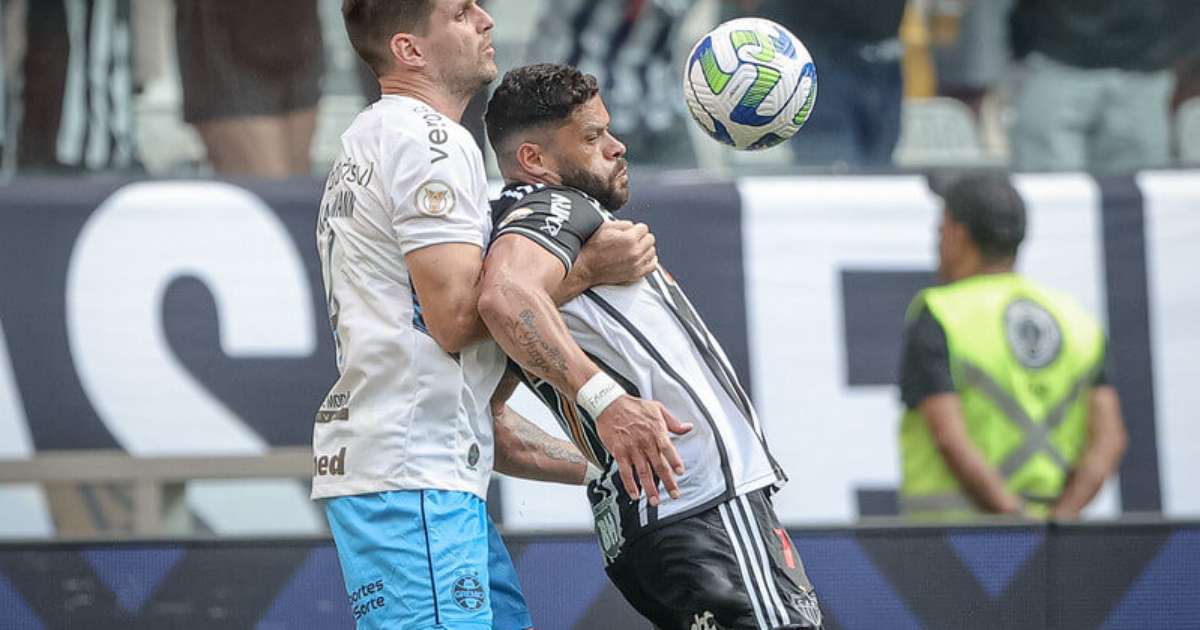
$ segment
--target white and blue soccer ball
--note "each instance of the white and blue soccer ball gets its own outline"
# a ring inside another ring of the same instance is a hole
[[[808,119],[815,103],[817,88],[816,68],[806,46],[785,28],[770,20],[759,18],[740,18],[723,23],[700,39],[689,55],[684,75],[685,98],[692,116],[708,135],[725,144],[741,150],[758,150],[777,145],[794,135]]]

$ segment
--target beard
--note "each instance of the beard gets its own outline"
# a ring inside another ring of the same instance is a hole
[[[496,65],[492,60],[484,59],[480,63],[467,66],[463,65],[449,69],[440,73],[438,80],[452,94],[458,97],[472,98],[479,90],[486,87],[498,77],[498,70]]]
[[[628,163],[623,157],[618,160],[612,171],[605,177],[597,175],[581,168],[572,167],[565,170],[561,175],[563,185],[580,190],[594,198],[606,209],[614,213],[624,206],[629,197],[628,186],[623,187],[618,183],[619,175]]]

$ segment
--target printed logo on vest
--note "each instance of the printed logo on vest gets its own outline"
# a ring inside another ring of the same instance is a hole
[[[1004,315],[1004,324],[1007,341],[1014,356],[1021,365],[1029,369],[1042,369],[1054,362],[1060,354],[1062,343],[1062,335],[1057,321],[1047,310],[1037,303],[1024,299],[1020,299],[1011,303],[1006,309]]]

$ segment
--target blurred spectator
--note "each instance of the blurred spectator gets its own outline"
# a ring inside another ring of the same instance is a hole
[[[966,104],[979,117],[985,97],[1007,77],[1011,55],[1009,40],[1008,18],[1015,0],[934,0],[930,17],[939,95],[956,99]]]
[[[9,1],[2,3],[5,15],[5,131],[4,136],[6,167],[27,170],[68,171],[134,167],[135,163],[132,67],[132,43],[129,0],[42,0],[23,2]]]
[[[1015,97],[1016,120],[1012,132],[1013,164],[1020,170],[1086,169],[1099,174],[1117,174],[1166,165],[1169,160],[1169,102],[1172,92],[1170,20],[1169,0],[1098,2],[1094,0],[1019,0],[1013,16],[1014,45],[1019,54],[1024,54],[1024,66]]]
[[[678,26],[696,0],[561,0],[547,6],[526,56],[531,61],[559,61],[571,64],[597,77],[611,116],[611,130],[627,144],[630,161],[675,166],[691,166],[693,154],[684,125],[688,123],[682,93],[681,71],[682,61],[676,58],[673,44]]]
[[[1171,22],[1174,32],[1173,56],[1175,64],[1176,85],[1171,104],[1171,113],[1176,114],[1184,103],[1196,99],[1200,99],[1200,39],[1196,36],[1200,31],[1200,7],[1192,0],[1171,0]],[[1189,137],[1186,142],[1200,145],[1200,137]],[[1182,135],[1177,135],[1178,140],[1185,141]]]
[[[13,0],[0,0],[0,177],[9,177],[15,170],[15,152],[18,121],[13,114],[16,104],[15,100],[19,95],[15,79],[20,73],[17,61],[23,56],[24,18],[16,9],[17,3]],[[20,6],[23,12],[23,1]]]
[[[203,140],[214,169],[223,175],[283,178],[310,173],[309,150],[315,128],[324,58],[316,0],[254,0],[248,3],[231,0],[176,0],[176,34],[184,107],[184,119],[195,126]]]
[[[914,0],[906,5],[899,28],[899,40],[902,46],[902,98],[930,99],[936,95],[937,79],[934,66],[932,40],[925,3],[920,0]]]
[[[1200,98],[1200,55],[1184,59],[1176,64],[1176,86],[1171,105],[1171,110],[1176,111],[1186,102],[1193,99]]]
[[[906,10],[906,0],[738,0],[736,4],[745,14],[761,16],[779,22],[800,38],[812,55],[817,68],[819,88],[816,107],[797,141],[791,143],[797,162],[804,165],[844,165],[874,168],[890,166],[900,130],[900,108],[903,89],[901,66],[903,47],[898,37],[901,22]]]
[[[1012,271],[1026,228],[1026,211],[1020,196],[1005,176],[972,174],[951,184],[946,191],[938,247],[938,276],[946,284],[918,293],[909,309],[900,379],[901,396],[906,409],[899,434],[902,465],[901,512],[924,519],[959,519],[980,513],[1021,514],[1037,518],[1075,518],[1116,470],[1127,442],[1116,391],[1107,381],[1105,335],[1097,321],[1068,297],[1045,289]]]

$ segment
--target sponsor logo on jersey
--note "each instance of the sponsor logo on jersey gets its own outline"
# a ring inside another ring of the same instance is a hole
[[[592,507],[595,531],[606,565],[612,564],[620,555],[626,542],[620,525],[620,510],[618,504],[618,494],[615,488],[615,476],[619,473],[614,465],[598,480],[588,487],[588,492]]]
[[[430,180],[421,185],[416,193],[416,204],[419,211],[426,216],[435,217],[444,217],[452,211],[456,203],[456,197],[454,191],[445,183],[439,180]]]
[[[572,202],[568,197],[555,193],[551,193],[551,203],[549,216],[545,217],[545,225],[540,229],[553,237],[557,236],[565,222],[571,218]]]
[[[720,630],[720,626],[718,625],[712,612],[707,611],[695,615],[689,630]]]
[[[448,153],[440,147],[450,139],[447,130],[447,120],[439,113],[428,106],[419,106],[413,110],[420,115],[428,130],[428,136],[430,156],[430,164],[434,164],[448,157]]]
[[[483,584],[479,580],[476,572],[470,571],[455,579],[452,589],[452,596],[457,606],[466,611],[471,612],[480,610],[487,602],[486,591]]]
[[[497,227],[502,228],[516,221],[526,217],[534,213],[532,208],[525,207],[514,210],[504,217]]]
[[[1008,343],[1015,357],[1022,366],[1031,369],[1041,369],[1051,364],[1059,355],[1062,344],[1062,336],[1058,324],[1052,315],[1040,305],[1030,300],[1021,299],[1013,302],[1006,308],[1004,315],[1004,325]]]
[[[377,580],[363,584],[349,593],[350,602],[355,620],[359,620],[374,611],[386,606],[386,600],[383,594],[384,588],[384,582],[381,578]]]
[[[319,455],[314,457],[314,472],[315,476],[344,476],[347,448],[343,446],[336,454],[330,455]]]
[[[367,187],[373,178],[374,170],[374,162],[368,162],[365,166],[348,159],[343,159],[332,166],[326,181],[326,190],[332,189],[339,184],[343,183]]]
[[[350,416],[349,407],[349,392],[334,392],[329,394],[322,404],[317,414],[316,419],[316,423],[326,423],[334,421],[348,421]],[[336,322],[334,326],[336,330]]]

